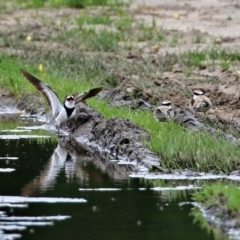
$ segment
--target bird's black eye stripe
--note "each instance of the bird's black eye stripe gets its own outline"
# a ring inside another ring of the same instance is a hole
[[[194,91],[194,95],[199,96],[199,95],[203,95],[204,93],[201,91]]]
[[[171,106],[171,103],[164,103],[161,105],[170,106]]]

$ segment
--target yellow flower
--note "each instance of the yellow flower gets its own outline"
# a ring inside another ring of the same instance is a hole
[[[39,64],[38,70],[41,72],[43,72],[43,65],[41,64]]]
[[[150,47],[152,48],[150,49],[154,50],[158,50],[159,48],[159,46],[157,45],[155,45]]]
[[[179,19],[180,18],[178,14],[176,13],[175,12],[172,16],[172,18],[177,19]]]
[[[27,36],[26,39],[27,41],[31,41],[32,39],[32,37],[31,36]]]

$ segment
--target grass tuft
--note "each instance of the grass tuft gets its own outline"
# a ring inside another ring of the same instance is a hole
[[[92,51],[108,51],[112,52],[117,50],[118,48],[118,44],[119,36],[117,32],[107,31],[109,30],[104,30],[97,32],[95,30],[91,29],[83,29],[80,41],[82,41],[84,42],[87,49],[87,50]]]
[[[220,67],[224,70],[225,70],[229,68],[229,62],[240,61],[240,52],[235,52],[225,49],[219,48],[214,46],[205,49],[199,50],[200,49],[194,50],[189,50],[180,54],[180,58],[182,62],[182,64],[191,67],[198,67],[202,62],[207,61],[218,64],[220,61]]]
[[[231,212],[234,216],[240,214],[239,202],[240,196],[240,190],[236,183],[228,183],[228,184],[220,182],[216,182],[216,183],[209,185],[204,185],[202,189],[198,191],[196,191],[193,195],[193,200],[197,202],[201,203],[207,208],[213,206],[217,206],[223,208],[227,211]]]
[[[193,208],[191,213],[194,217],[194,222],[199,223],[201,227],[210,233],[210,232],[214,233],[215,239],[229,239],[223,235],[223,230],[228,232],[229,227],[233,229],[235,228],[239,229],[238,221],[240,213],[239,201],[240,197],[240,190],[236,183],[230,183],[226,184],[221,182],[218,182],[211,185],[205,185],[201,190],[197,191],[193,194],[193,200],[202,204],[207,212],[203,216],[198,208]],[[215,224],[212,224],[214,220]],[[210,223],[208,222],[211,218]],[[208,217],[208,219],[205,218]]]

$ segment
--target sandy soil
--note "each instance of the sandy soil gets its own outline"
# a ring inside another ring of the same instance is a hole
[[[192,0],[187,1],[175,0],[164,1],[162,0],[150,0],[146,1],[140,0],[135,0],[131,7],[133,10],[140,9],[140,10],[136,17],[143,18],[150,23],[149,15],[156,16],[157,24],[161,25],[164,24],[164,28],[168,30],[174,30],[186,32],[195,30],[199,30],[203,33],[219,38],[231,38],[233,41],[240,37],[239,27],[240,29],[240,2],[237,0],[204,0],[200,1]],[[236,41],[234,41],[236,45]]]

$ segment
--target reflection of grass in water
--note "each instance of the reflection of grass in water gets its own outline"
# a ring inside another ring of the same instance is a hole
[[[8,141],[15,140],[25,139],[25,141],[27,141],[31,143],[33,142],[37,142],[39,144],[44,144],[48,142],[50,143],[54,143],[57,142],[57,135],[49,135],[49,132],[48,132],[44,130],[42,131],[34,130],[30,132],[12,133],[13,132],[6,133],[8,132],[1,133],[4,134],[9,135],[9,139],[5,139]],[[19,136],[20,138],[20,139],[11,139],[11,135],[18,136]],[[33,138],[30,136],[35,135],[36,135],[41,137],[33,137]],[[43,137],[45,136],[50,136],[48,137]],[[21,136],[22,136],[24,136],[22,139]],[[0,133],[0,137],[1,139],[1,135]],[[28,136],[30,137],[26,137],[25,136]]]
[[[162,191],[153,191],[157,194],[160,195],[160,196],[162,200],[171,202],[172,201],[183,201],[187,200],[187,197],[190,191],[188,190],[164,190]],[[174,180],[169,181],[161,179],[154,180],[148,179],[141,179],[141,183],[142,181],[146,186],[151,188],[156,187],[164,187],[162,188],[182,186],[186,185],[187,182],[186,181],[182,181],[182,185],[180,180],[174,181]],[[188,183],[187,185],[191,184],[192,183]]]
[[[30,135],[46,136],[50,136],[50,138],[40,138],[34,139],[40,143],[44,143],[46,141],[50,141],[55,142],[57,138],[58,137],[54,134],[55,135],[50,135],[49,131],[42,129],[34,129],[30,131],[27,129],[24,132],[18,132],[4,131],[7,130],[25,130],[21,128],[19,129],[16,128],[23,125],[23,124],[18,117],[14,119],[10,121],[1,121],[1,118],[0,121],[0,134],[5,135],[15,135],[19,136],[21,135],[25,135],[32,136]],[[33,138],[25,138],[29,141],[33,141]],[[8,139],[11,140],[11,138]]]
[[[30,131],[27,129],[22,128],[18,129],[16,128],[20,126],[23,127],[24,127],[23,124],[20,119],[15,119],[12,121],[1,121],[1,118],[0,121],[0,131],[3,130],[23,130],[24,132],[11,132],[4,131],[4,133],[9,134],[13,134],[20,135],[24,134],[25,135],[49,135],[49,132],[47,130],[41,129],[34,129]],[[25,130],[27,131],[24,131]]]
[[[22,125],[22,123],[19,118],[15,118],[11,120],[6,120],[1,119],[1,116],[0,119],[0,133],[2,129],[3,130],[16,129],[17,127]]]
[[[49,138],[27,138],[26,140],[31,143],[33,142],[37,142],[39,144],[43,144],[52,143],[50,144],[54,143],[58,143],[57,142],[58,139],[56,135],[51,135],[51,137]]]
[[[166,201],[172,202],[175,201],[181,201],[179,200],[183,201],[187,200],[187,196],[190,191],[190,190],[165,190],[166,191],[162,191],[158,193],[160,194],[162,199]],[[195,191],[193,190],[191,190],[191,191]]]
[[[201,204],[206,209],[216,209],[211,212],[211,216],[216,213],[216,220],[220,221],[225,219],[230,220],[232,219],[234,224],[234,219],[238,219],[240,214],[240,207],[239,203],[240,195],[239,186],[236,182],[232,183],[219,182],[209,185],[205,185],[201,190],[197,191],[193,194],[193,200]],[[194,222],[199,224],[202,228],[209,232],[213,232],[217,240],[218,239],[228,239],[223,234],[220,228],[221,227],[213,226],[208,223],[207,219],[203,217],[202,212],[198,208],[194,208],[191,213],[194,217]]]

